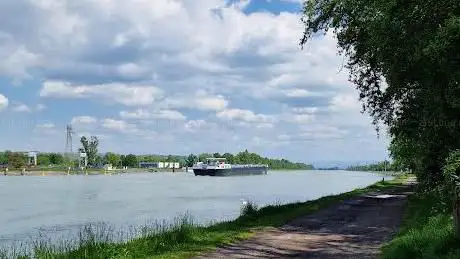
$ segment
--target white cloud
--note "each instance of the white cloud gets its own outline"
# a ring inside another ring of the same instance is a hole
[[[0,43],[2,47],[0,49],[0,75],[10,76],[17,80],[20,80],[31,77],[30,76],[27,70],[30,67],[38,66],[40,63],[38,54],[32,53],[28,47],[23,44],[17,44],[17,43],[13,36],[0,30]]]
[[[221,111],[217,113],[217,117],[223,120],[231,121],[236,120],[238,120],[251,123],[269,123],[274,121],[274,118],[272,116],[263,114],[255,114],[253,111],[241,109],[232,108],[234,109],[228,109]]]
[[[142,120],[155,119],[181,120],[185,120],[186,118],[183,114],[178,111],[172,110],[168,110],[162,109],[164,110],[151,111],[144,109],[139,109],[137,110],[132,112],[126,111],[121,111],[120,113],[120,117],[124,119],[138,119]]]
[[[188,131],[196,131],[203,128],[204,126],[205,128],[207,124],[206,121],[202,120],[190,120],[185,123],[184,128]]]
[[[53,129],[55,128],[55,124],[53,123],[43,123],[45,124],[40,124],[36,126],[36,128],[43,129]]]
[[[23,104],[20,104],[12,108],[13,111],[18,112],[24,112],[28,113],[32,111],[27,105]]]
[[[93,124],[97,122],[98,121],[97,118],[90,116],[75,116],[77,117],[73,117],[71,121],[71,124],[80,124],[78,125],[87,124]]]
[[[289,89],[283,90],[283,92],[286,96],[291,97],[301,97],[312,96],[312,93],[304,89],[291,88],[293,89]]]
[[[213,95],[202,90],[200,90],[190,95],[179,95],[170,97],[166,99],[162,105],[169,108],[184,109],[193,109],[205,111],[219,111],[224,109],[228,106],[228,102],[223,95]]]
[[[106,129],[123,133],[137,132],[138,129],[137,129],[136,125],[125,122],[127,121],[113,119],[107,118],[102,121],[102,127]]]
[[[165,152],[176,153],[187,147],[187,152],[213,151],[217,140],[225,147],[244,148],[252,143],[268,145],[260,150],[280,156],[291,156],[302,159],[316,158],[330,155],[331,146],[316,147],[293,143],[270,151],[269,141],[276,142],[279,135],[283,139],[325,139],[335,133],[313,133],[301,127],[312,125],[330,125],[346,131],[368,132],[369,118],[359,113],[357,96],[348,82],[346,71],[339,73],[344,60],[336,55],[336,41],[331,33],[315,38],[301,51],[298,45],[303,29],[297,13],[243,12],[249,1],[228,5],[226,0],[177,1],[173,0],[105,0],[57,1],[4,0],[0,6],[0,47],[0,75],[20,80],[37,74],[44,81],[39,94],[51,107],[39,116],[55,116],[56,104],[63,105],[57,123],[66,123],[83,110],[78,107],[89,107],[83,100],[91,100],[92,115],[105,119],[82,128],[86,131],[99,134],[129,133],[110,146],[123,145],[135,152],[148,151],[147,145],[127,146],[129,141],[136,143],[150,139],[164,143]],[[162,130],[151,122],[172,120],[176,125],[167,129],[168,133],[154,133]],[[331,145],[339,142],[352,148],[354,142],[345,134],[343,140],[327,143]],[[222,126],[222,120],[231,120],[239,123]],[[72,99],[72,102],[59,102],[51,99]],[[7,106],[0,96],[0,109]],[[364,157],[369,155],[364,149],[359,151]],[[29,22],[12,24],[11,20]],[[111,103],[110,111],[104,106]],[[301,0],[282,0],[296,2]]]
[[[279,115],[281,121],[297,124],[302,124],[309,123],[315,120],[316,117],[314,115],[310,114],[299,114],[285,113],[287,114],[283,114]]]
[[[347,130],[337,128],[337,127],[333,126],[318,124],[314,124],[310,123],[309,125],[303,125],[299,127],[301,130],[293,134],[282,134],[278,135],[276,139],[283,142],[302,142],[309,141],[307,142],[328,140],[333,141],[339,141],[348,138],[350,138],[349,133]]]
[[[40,112],[46,109],[46,106],[42,104],[37,104],[35,108],[30,107],[29,105],[20,103],[16,103],[14,107],[13,106],[12,111],[17,112],[29,113],[34,112]]]
[[[65,98],[69,99],[82,98],[94,98],[101,99],[106,102],[116,102],[128,106],[139,106],[150,105],[158,98],[162,96],[163,91],[157,87],[149,86],[130,85],[115,83],[96,85],[73,85],[60,81],[46,81],[43,85],[43,87],[40,92],[40,96],[45,97]]]
[[[9,102],[7,97],[1,94],[0,95],[0,111],[6,108],[7,107],[8,107]]]
[[[36,109],[37,111],[41,111],[46,110],[47,107],[45,105],[41,104],[37,104]]]
[[[349,94],[338,94],[332,98],[331,103],[330,109],[333,111],[359,111],[361,107],[361,105],[357,97],[357,95]]]
[[[292,110],[294,113],[298,113],[303,114],[301,113],[312,114],[317,112],[320,110],[316,107],[293,107]]]

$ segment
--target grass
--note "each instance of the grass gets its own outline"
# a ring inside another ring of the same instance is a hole
[[[403,175],[391,181],[379,182],[368,187],[337,195],[323,197],[316,200],[282,205],[278,204],[260,208],[252,202],[245,204],[241,209],[241,214],[237,219],[206,226],[195,225],[189,216],[178,217],[172,224],[158,224],[154,226],[144,227],[135,234],[125,238],[123,242],[116,242],[117,236],[112,228],[106,228],[87,226],[81,232],[78,238],[56,244],[42,238],[32,244],[31,252],[21,247],[0,251],[0,258],[32,258],[33,254],[37,258],[57,258],[145,258],[187,258],[214,249],[219,246],[251,237],[255,231],[269,227],[278,227],[298,217],[312,213],[326,207],[360,194],[395,187],[406,181],[407,176]]]
[[[455,237],[453,229],[453,222],[451,214],[452,210],[445,204],[440,202],[441,199],[434,193],[420,193],[410,196],[406,214],[401,230],[395,238],[382,248],[382,259],[435,259],[447,259],[460,258],[460,239]]]

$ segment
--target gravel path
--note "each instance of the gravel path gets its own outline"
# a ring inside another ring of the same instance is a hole
[[[334,259],[351,258],[378,258],[379,248],[397,232],[402,220],[408,195],[412,189],[415,180],[411,179],[407,185],[390,190],[383,193],[369,193],[330,207],[308,216],[300,218],[280,228],[266,230],[259,232],[249,239],[227,246],[219,248],[215,251],[195,258],[316,258]]]

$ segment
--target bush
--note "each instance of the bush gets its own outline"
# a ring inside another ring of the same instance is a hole
[[[245,201],[242,206],[241,209],[240,215],[244,217],[245,216],[250,216],[256,214],[258,211],[259,210],[257,204],[251,201]]]

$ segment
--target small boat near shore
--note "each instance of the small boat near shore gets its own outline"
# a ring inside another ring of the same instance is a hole
[[[195,176],[233,176],[256,175],[263,175],[268,173],[268,165],[258,164],[242,164],[244,165],[226,163],[226,158],[207,158],[205,162],[200,162],[196,164],[192,167]]]

